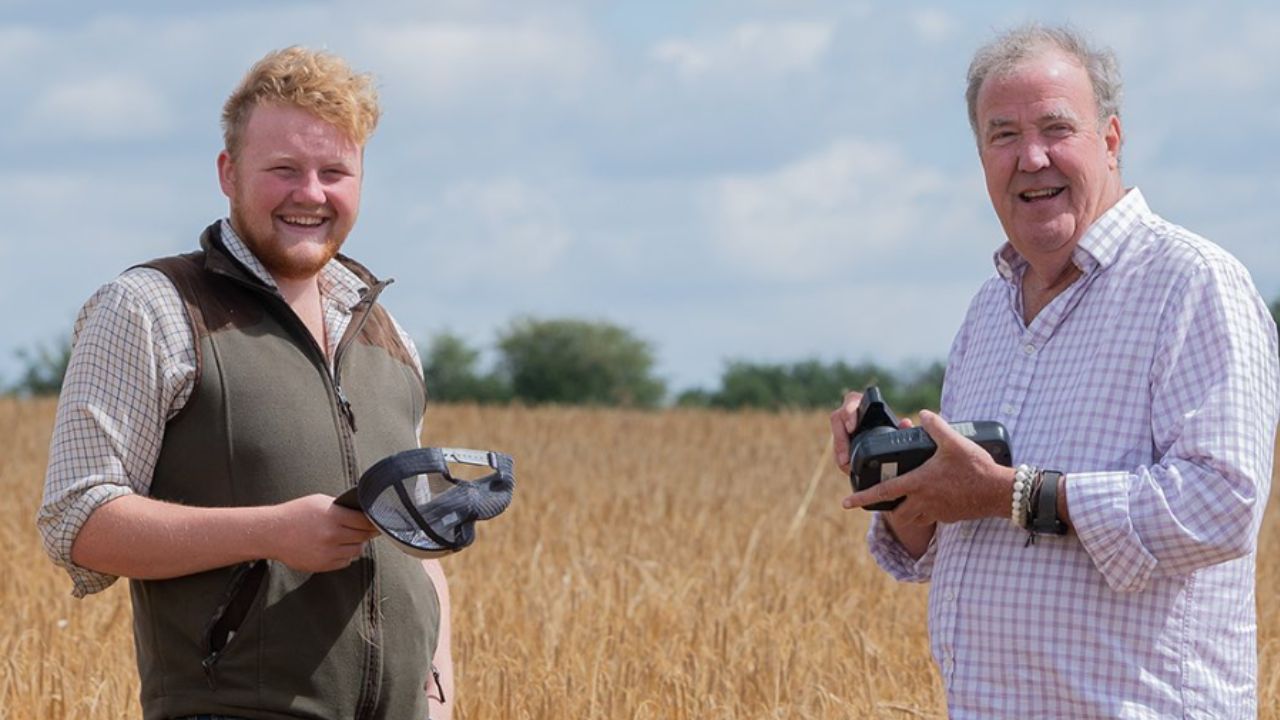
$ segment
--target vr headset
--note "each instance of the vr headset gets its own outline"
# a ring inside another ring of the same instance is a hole
[[[513,458],[502,453],[452,448],[419,448],[404,451],[383,459],[363,473],[357,484],[335,500],[336,504],[362,511],[379,530],[403,551],[416,557],[433,558],[457,552],[475,542],[475,521],[492,519],[504,511],[511,502],[514,488]],[[478,479],[468,480],[454,477],[449,468],[450,463],[490,467],[493,472]],[[433,491],[433,485],[448,484],[443,492]]]

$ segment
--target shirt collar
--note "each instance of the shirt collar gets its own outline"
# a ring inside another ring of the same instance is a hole
[[[1072,262],[1086,274],[1098,268],[1104,268],[1114,263],[1123,248],[1132,228],[1151,213],[1139,188],[1134,187],[1094,222],[1077,243],[1072,255]],[[995,253],[993,259],[998,274],[1007,281],[1011,282],[1020,275],[1027,262],[1007,240]]]
[[[368,289],[368,285],[353,272],[338,261],[331,259],[322,269],[318,279],[319,287],[322,297],[332,300],[340,307],[348,311],[359,302]],[[221,222],[221,237],[228,252],[243,265],[260,281],[270,288],[278,290],[278,286],[271,274],[236,233],[228,218],[223,218]]]

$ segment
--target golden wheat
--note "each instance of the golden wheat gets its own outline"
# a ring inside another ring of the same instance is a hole
[[[863,543],[867,515],[838,508],[848,483],[831,467],[823,415],[815,413],[630,412],[565,408],[438,406],[429,411],[426,440],[431,444],[497,448],[517,457],[517,500],[504,516],[481,527],[477,545],[445,562],[452,590],[459,717],[614,719],[944,717],[944,701],[928,652],[924,587],[897,585],[872,567]],[[138,717],[127,587],[122,583],[80,602],[70,598],[68,579],[45,559],[32,523],[44,471],[53,402],[0,400],[0,436],[7,438],[0,460],[0,489],[6,498],[0,518],[0,549],[9,564],[0,581],[0,634],[0,719]],[[1280,526],[1274,493],[1259,551],[1260,697],[1263,719],[1280,720]]]

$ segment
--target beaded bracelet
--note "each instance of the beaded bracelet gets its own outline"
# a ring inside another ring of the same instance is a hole
[[[1012,489],[1012,496],[1010,520],[1012,524],[1021,529],[1027,529],[1031,508],[1031,494],[1033,479],[1039,474],[1037,469],[1021,463],[1016,469]]]

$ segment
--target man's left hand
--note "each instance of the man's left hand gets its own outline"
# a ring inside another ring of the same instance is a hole
[[[911,524],[946,523],[985,517],[1005,517],[1009,515],[1014,470],[997,464],[985,450],[953,429],[937,414],[925,410],[920,413],[921,425],[937,446],[935,454],[921,466],[907,473],[846,497],[842,504],[847,508],[860,507],[905,496],[903,502],[891,512],[898,518]]]

